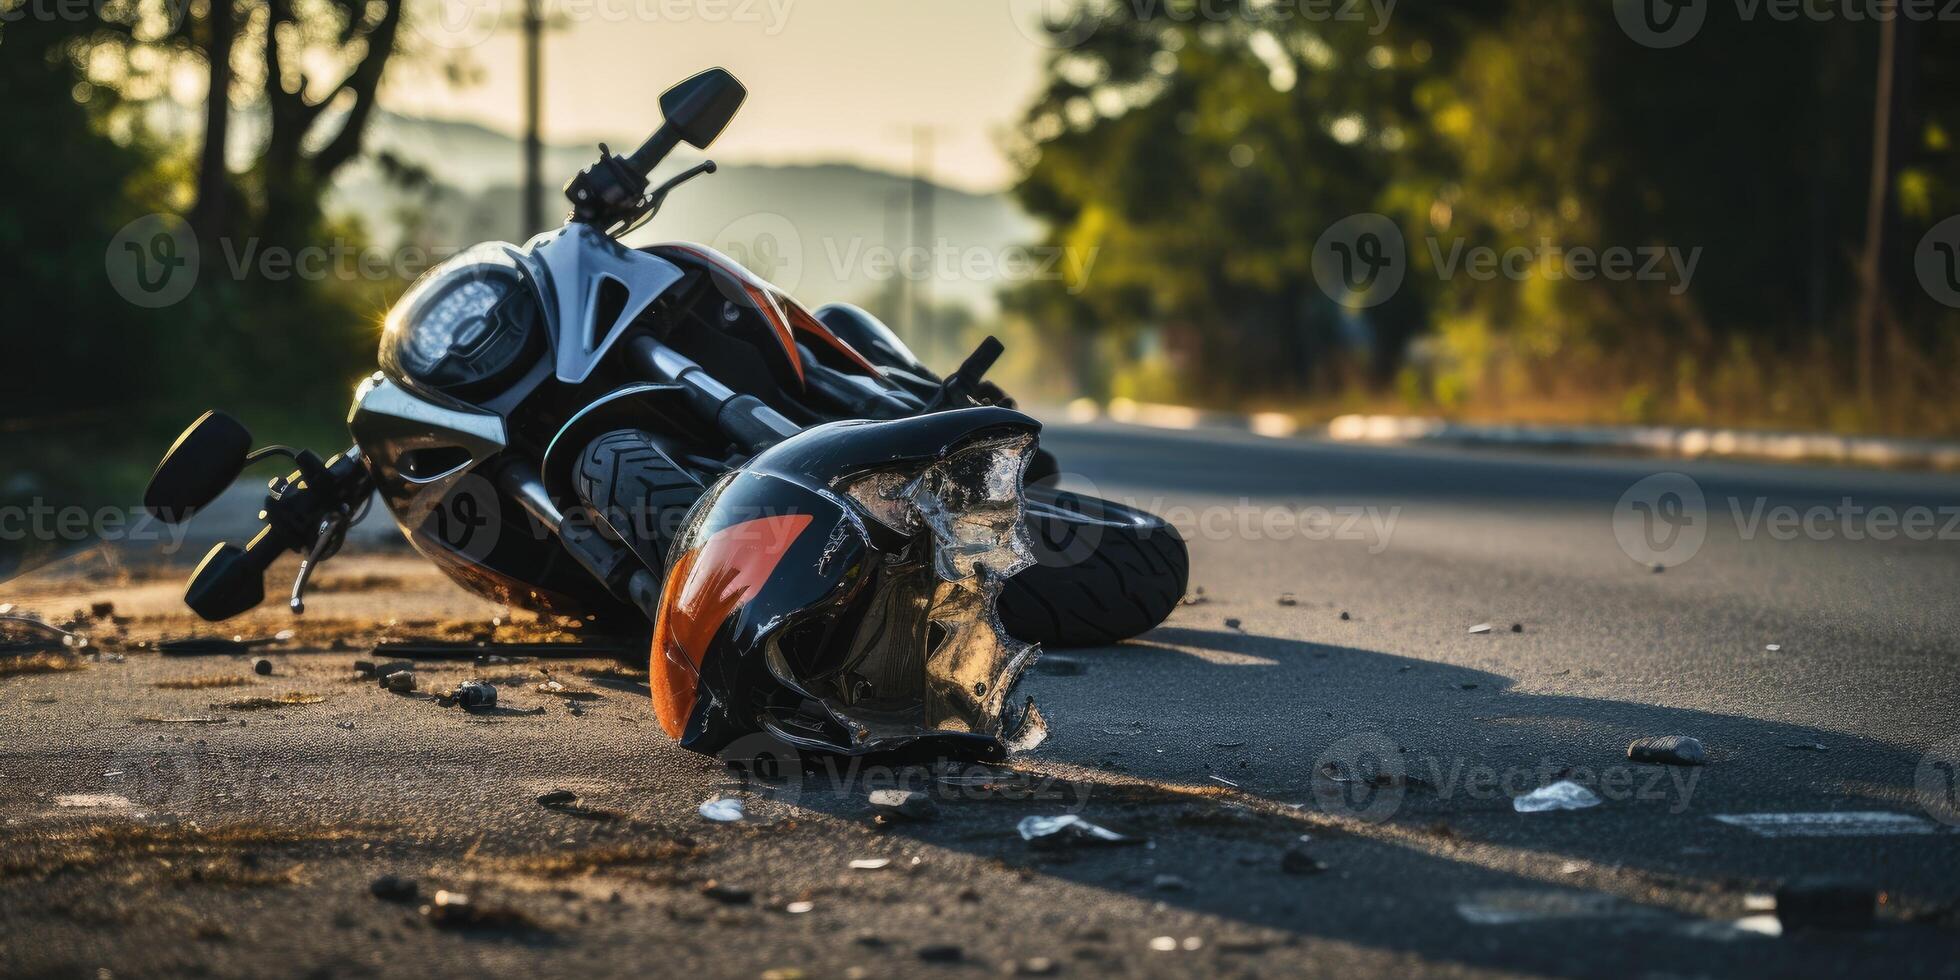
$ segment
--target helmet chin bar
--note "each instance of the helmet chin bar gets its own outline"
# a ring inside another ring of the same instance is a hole
[[[929,467],[885,500],[906,505],[910,514],[887,513],[913,531],[905,548],[874,557],[872,590],[850,642],[850,657],[821,677],[799,677],[776,642],[769,645],[768,664],[778,681],[809,699],[794,716],[770,715],[764,722],[778,737],[808,747],[856,754],[900,749],[933,738],[990,743],[996,752],[1032,749],[1047,736],[1047,724],[1030,698],[1013,704],[1014,689],[1040,650],[1009,635],[996,606],[1008,577],[1035,563],[1023,516],[1022,473],[1035,447],[1032,435],[1017,435],[966,446]]]

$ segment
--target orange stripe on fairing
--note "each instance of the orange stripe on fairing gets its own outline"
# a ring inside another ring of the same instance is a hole
[[[811,514],[791,514],[755,519],[726,527],[712,534],[703,546],[681,554],[667,578],[656,618],[650,653],[649,686],[657,718],[669,737],[680,740],[697,701],[701,666],[713,638],[730,615],[763,585],[789,548],[812,520]]]
[[[837,336],[816,317],[794,301],[786,298],[788,312],[793,326],[817,337],[875,378],[882,378],[881,373],[850,344]]]
[[[778,339],[800,384],[804,382],[803,366],[795,345],[790,324],[784,310],[775,298],[780,293],[775,287],[721,253],[712,249],[685,243],[669,243],[665,246],[687,253],[718,269],[738,282],[752,305],[762,317]]]

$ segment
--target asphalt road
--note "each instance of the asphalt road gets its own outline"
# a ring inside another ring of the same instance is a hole
[[[1168,514],[1190,539],[1194,599],[1156,631],[1114,649],[1056,652],[1028,683],[1055,734],[1005,776],[929,785],[941,797],[936,820],[878,826],[863,798],[867,774],[758,787],[664,742],[644,701],[643,670],[598,660],[420,664],[425,690],[480,675],[501,682],[503,711],[472,716],[352,678],[349,664],[379,638],[428,635],[566,638],[459,593],[419,560],[370,535],[329,568],[294,641],[267,649],[274,674],[251,675],[248,657],[159,657],[142,642],[197,629],[175,604],[188,548],[160,569],[82,559],[9,584],[3,600],[56,617],[107,600],[127,622],[96,624],[98,644],[124,656],[73,671],[0,677],[1,974],[440,975],[480,971],[815,976],[993,973],[1725,975],[1951,974],[1960,970],[1960,846],[1951,783],[1959,767],[1960,479],[1949,476],[1334,445],[1099,425],[1048,430],[1073,483]],[[1877,922],[1863,928],[1776,931],[1755,896],[1822,877],[1878,893]],[[1022,816],[1068,812],[1149,839],[1135,846],[1041,851],[1015,833]],[[1630,740],[1660,734],[1700,738],[1709,764],[1690,768],[1628,762]],[[1584,784],[1601,802],[1575,811],[1519,813],[1511,798],[1562,779]],[[489,923],[448,929],[417,909],[437,888],[468,893]],[[748,799],[748,823],[710,824],[696,807],[723,792]],[[368,894],[379,874],[415,878],[422,897],[396,904]],[[270,607],[231,628],[257,636],[291,623]],[[555,788],[580,796],[570,811],[533,802]],[[239,707],[293,691],[318,702]],[[544,667],[574,694],[539,692]]]

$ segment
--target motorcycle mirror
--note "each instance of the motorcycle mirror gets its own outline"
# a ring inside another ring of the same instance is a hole
[[[214,500],[238,478],[246,463],[252,440],[249,431],[237,420],[222,412],[207,411],[182,432],[155,470],[145,492],[142,504],[151,515],[167,523],[181,523]]]
[[[185,595],[185,603],[204,620],[215,622],[230,618],[256,607],[264,598],[263,569],[247,550],[221,541],[210,550],[193,574]]]
[[[661,95],[660,104],[667,125],[680,139],[697,148],[705,149],[725,128],[745,99],[746,89],[730,72],[718,66],[699,73],[675,85]]]

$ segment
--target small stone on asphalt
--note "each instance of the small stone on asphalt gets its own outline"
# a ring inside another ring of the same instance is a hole
[[[390,874],[377,877],[371,881],[369,889],[371,894],[378,899],[395,902],[411,902],[418,896],[419,886],[414,879]]]
[[[273,666],[271,660],[264,658],[259,658],[254,660],[253,665],[254,672],[259,675],[266,676],[271,675],[273,671]]]
[[[1699,739],[1681,735],[1639,737],[1631,742],[1627,750],[1627,759],[1637,762],[1687,766],[1705,765],[1707,760],[1705,749]]]
[[[869,804],[881,814],[895,818],[918,821],[934,819],[938,812],[937,804],[928,794],[919,791],[896,789],[880,789],[871,791],[868,797]]]

